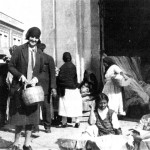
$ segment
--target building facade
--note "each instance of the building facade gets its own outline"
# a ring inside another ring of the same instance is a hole
[[[5,14],[1,12],[0,13],[0,54],[2,53],[3,55],[3,53],[7,55],[7,56],[11,55],[9,53],[9,48],[14,45],[19,45],[23,43],[23,23]]]

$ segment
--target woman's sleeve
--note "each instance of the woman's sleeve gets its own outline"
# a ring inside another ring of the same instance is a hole
[[[20,48],[16,49],[12,55],[12,56],[8,65],[8,70],[11,74],[19,79],[21,77],[22,73],[17,70],[17,67],[18,63],[21,63],[17,60],[19,60],[20,51],[22,50],[18,49]]]

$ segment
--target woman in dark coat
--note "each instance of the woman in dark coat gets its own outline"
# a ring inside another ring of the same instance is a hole
[[[63,127],[67,126],[67,117],[75,118],[76,124],[75,122],[75,127],[79,127],[79,121],[78,117],[81,116],[82,116],[82,100],[79,89],[77,87],[77,74],[75,65],[71,62],[71,55],[69,52],[65,52],[63,55],[64,64],[61,66],[58,77],[58,87],[60,90],[59,108],[59,115],[62,116],[62,125]]]
[[[8,68],[10,72],[13,76],[13,79],[11,89],[12,98],[10,102],[10,124],[15,125],[15,140],[13,145],[12,150],[18,150],[19,138],[24,125],[25,127],[25,140],[23,148],[23,150],[32,150],[30,143],[31,132],[34,125],[38,125],[39,123],[39,106],[38,104],[31,106],[26,106],[22,99],[20,87],[21,87],[25,84],[29,84],[30,86],[34,86],[38,84],[39,84],[41,75],[42,75],[43,65],[43,55],[40,49],[37,48],[37,43],[41,40],[39,40],[41,33],[40,29],[36,27],[31,27],[28,31],[26,35],[26,40],[27,38],[28,42],[22,45],[18,46],[12,55]]]

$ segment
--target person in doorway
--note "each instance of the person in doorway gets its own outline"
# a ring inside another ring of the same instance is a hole
[[[85,132],[86,133],[87,133],[91,136],[98,137],[96,136],[101,136],[111,134],[115,134],[117,135],[122,134],[122,133],[118,119],[117,115],[114,110],[109,109],[108,104],[109,101],[108,96],[103,93],[102,93],[100,94],[99,95],[96,103],[96,107],[95,108],[93,104],[91,107],[91,109],[89,118],[88,122],[90,125]]]
[[[33,27],[28,30],[26,34],[26,38],[28,42],[22,45],[18,46],[14,52],[13,53],[10,61],[8,65],[8,69],[13,76],[13,79],[11,88],[11,92],[13,92],[13,96],[11,100],[10,101],[10,121],[9,119],[10,124],[15,126],[15,139],[11,149],[14,150],[18,150],[20,149],[19,145],[19,141],[22,129],[25,127],[25,139],[23,147],[23,150],[32,150],[31,143],[31,137],[33,125],[34,126],[39,124],[39,105],[38,103],[34,105],[28,106],[25,104],[22,98],[21,91],[20,89],[26,84],[33,86],[39,85],[42,73],[43,67],[43,55],[40,49],[36,47],[39,42],[40,44],[40,38],[41,32],[39,28],[37,27]]]
[[[60,68],[59,74],[58,77],[58,85],[60,98],[59,101],[59,108],[58,113],[61,117],[62,115],[62,127],[66,127],[67,125],[67,117],[75,118],[75,125],[74,127],[78,128],[80,125],[79,116],[82,116],[82,100],[80,92],[78,88],[76,87],[78,86],[77,79],[77,74],[75,65],[73,64],[71,60],[72,60],[71,54],[69,52],[65,52],[63,55],[63,59],[64,63]]]
[[[42,113],[43,121],[46,134],[47,133],[51,133],[51,120],[53,116],[52,117],[53,113],[51,109],[53,108],[50,105],[50,98],[52,98],[53,95],[55,98],[57,94],[56,89],[56,81],[55,70],[55,66],[54,59],[49,55],[45,53],[44,52],[45,47],[46,49],[46,45],[43,43],[39,44],[38,46],[42,51],[43,52],[44,64],[43,72],[41,80],[41,84],[43,88],[45,97],[44,100],[45,101],[41,103]],[[50,95],[52,94],[52,96]]]
[[[123,79],[121,78],[126,78],[124,73],[123,72],[115,63],[111,58],[107,57],[103,58],[103,59],[105,71],[105,82],[104,87],[102,91],[102,93],[104,93],[109,97],[109,101],[108,105],[110,109],[114,110],[118,115],[125,116],[126,114],[124,110],[123,111],[123,106],[122,89],[120,85],[115,82],[114,81],[113,79],[117,77],[118,78]]]

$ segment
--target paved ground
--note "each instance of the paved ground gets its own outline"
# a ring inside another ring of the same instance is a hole
[[[44,130],[43,126],[40,126],[40,129],[39,136],[38,136],[35,134],[32,135],[32,143],[31,143],[33,150],[60,150],[60,149],[57,143],[58,139],[72,137],[76,138],[81,137],[82,133],[86,128],[88,124],[86,122],[82,122],[80,126],[80,128],[73,128],[71,123],[70,126],[71,127],[63,128],[52,127],[52,132],[50,133],[45,133]],[[7,150],[9,149],[7,147],[12,144],[14,137],[14,129],[11,128],[13,127],[7,126],[5,127],[5,131],[3,130],[0,131],[0,149]],[[121,126],[124,133],[130,128],[131,128],[137,125],[137,122],[129,121],[120,121]],[[22,147],[24,139],[24,132],[22,132],[22,135],[20,141],[20,147]]]

